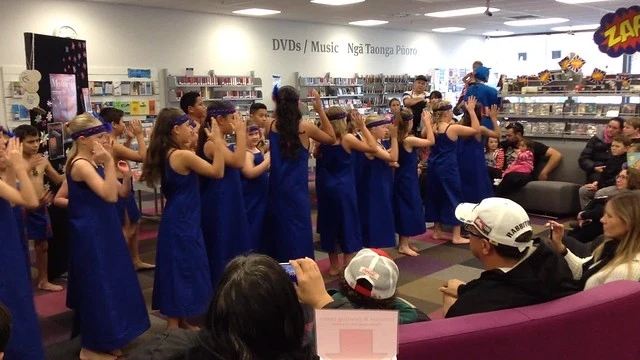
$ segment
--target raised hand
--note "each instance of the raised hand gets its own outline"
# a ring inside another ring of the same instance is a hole
[[[94,141],[93,155],[93,159],[96,163],[105,164],[112,160],[111,155],[103,145],[96,141]]]
[[[397,136],[397,127],[393,124],[388,127],[389,135],[392,138],[396,138]]]
[[[490,107],[490,118],[493,119],[497,119],[498,113],[499,110],[498,105],[495,104]]]
[[[317,111],[320,109],[322,109],[322,103],[320,95],[316,89],[313,89],[312,91],[313,103],[315,110]]]
[[[208,139],[209,140],[213,142],[214,144],[219,141],[222,141],[222,135],[219,129],[219,127],[216,121],[212,121],[210,127],[204,129],[206,135]]]
[[[125,175],[130,175],[131,173],[131,169],[127,161],[121,160],[120,159],[117,163],[117,169]]]
[[[244,132],[246,132],[246,124],[243,119],[241,114],[238,112],[236,112],[230,122],[233,129],[235,133]]]
[[[356,110],[354,110],[351,114],[351,118],[354,123],[356,124],[357,128],[361,129],[365,127],[366,126],[363,118],[360,113]]]
[[[473,112],[475,111],[475,107],[477,103],[477,100],[475,96],[469,96],[466,102],[465,103],[465,107],[469,113]]]
[[[9,139],[6,148],[6,154],[7,162],[8,166],[14,170],[25,170],[25,171],[29,168],[30,164],[24,159],[23,155],[23,145],[17,137]]]
[[[140,120],[136,119],[135,119],[131,121],[129,127],[134,136],[139,136],[143,134],[143,130],[142,125]]]
[[[429,111],[426,110],[422,112],[421,119],[424,126],[432,127],[432,115],[430,111]]]

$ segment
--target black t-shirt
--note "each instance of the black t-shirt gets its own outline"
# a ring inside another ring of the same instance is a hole
[[[549,146],[539,142],[533,140],[533,145],[531,150],[534,156],[534,172],[539,171],[538,167],[540,163],[546,156]],[[518,144],[514,145],[505,140],[500,143],[500,147],[504,149],[505,155],[504,169],[508,168],[511,163],[516,160],[517,156],[516,151],[514,151],[518,149],[517,145]]]

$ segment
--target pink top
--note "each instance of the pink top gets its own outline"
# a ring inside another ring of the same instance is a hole
[[[528,150],[523,152],[519,152],[517,159],[503,172],[503,177],[508,173],[512,172],[530,174],[533,172],[533,163],[534,157],[532,151]]]

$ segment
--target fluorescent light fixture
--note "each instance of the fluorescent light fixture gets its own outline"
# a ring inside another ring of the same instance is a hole
[[[505,22],[504,24],[510,26],[532,26],[545,25],[561,23],[568,22],[570,19],[560,18],[539,18],[535,19],[530,19],[510,21]]]
[[[357,21],[349,22],[350,25],[365,26],[375,26],[389,23],[389,21],[377,20],[360,20],[362,21]]]
[[[281,13],[281,11],[256,8],[248,8],[250,9],[238,10],[234,11],[231,13],[243,15],[258,16],[263,16],[277,14]]]
[[[484,36],[505,36],[512,35],[515,33],[508,31],[503,31],[497,30],[495,31],[491,31],[483,33]]]
[[[555,0],[558,2],[569,4],[578,4],[591,3],[598,2],[611,1],[609,0]]]
[[[485,13],[488,9],[485,7],[474,7],[472,8],[467,8],[454,10],[442,11],[423,14],[426,16],[442,18],[462,16],[481,14]],[[489,11],[492,12],[497,12],[501,9],[494,8],[490,8]]]
[[[363,2],[366,0],[311,0],[311,3],[313,3],[325,5],[337,6],[348,5]]]
[[[456,32],[465,30],[465,28],[459,27],[445,27],[441,28],[436,28],[431,30],[435,32],[447,33]]]
[[[585,25],[565,26],[555,27],[551,28],[551,30],[556,31],[577,31],[590,30],[594,30],[600,27],[600,24],[588,24],[590,25]]]

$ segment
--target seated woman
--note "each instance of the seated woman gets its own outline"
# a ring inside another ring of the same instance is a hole
[[[597,197],[587,203],[587,204],[577,216],[577,223],[568,234],[570,236],[583,243],[587,243],[592,241],[597,237],[603,233],[602,223],[599,221],[602,217],[604,213],[605,204],[609,197]],[[616,177],[616,188],[618,192],[624,190],[635,190],[640,189],[640,170],[631,168],[621,170]]]
[[[556,251],[564,256],[573,274],[574,279],[579,281],[580,286],[585,290],[602,284],[619,280],[627,280],[640,281],[640,191],[630,191],[626,190],[614,195],[605,205],[604,215],[601,219],[604,231],[605,241],[596,248],[591,257],[581,258],[572,253],[563,243],[564,229],[562,224],[552,221],[548,225],[552,226],[552,235],[551,244]]]

